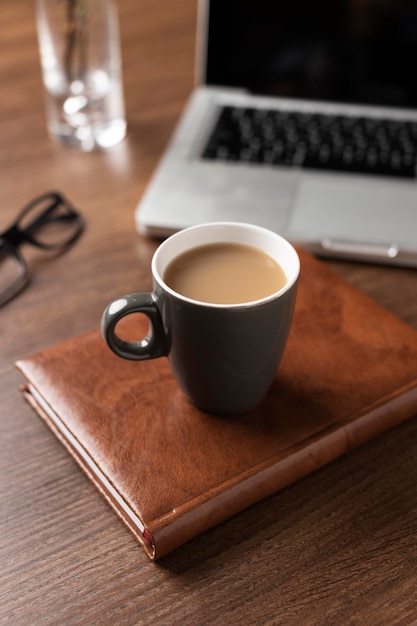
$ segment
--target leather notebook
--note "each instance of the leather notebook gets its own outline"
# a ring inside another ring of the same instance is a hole
[[[182,395],[173,378],[166,358],[143,362],[128,361],[115,356],[105,344],[99,330],[90,331],[21,360],[17,364],[26,379],[23,389],[25,396],[91,479],[152,559],[162,557],[191,538],[417,413],[417,332],[356,289],[307,253],[300,251],[301,273],[294,320],[283,360],[267,396],[254,411],[234,417],[218,417],[198,411]],[[124,320],[126,332],[133,332],[138,339],[147,331],[147,322]]]

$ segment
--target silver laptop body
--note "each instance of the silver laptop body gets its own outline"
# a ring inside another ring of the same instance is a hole
[[[281,42],[289,28],[285,22],[306,13],[301,34],[293,46],[288,38],[285,51],[269,60],[269,67],[300,66],[310,65],[319,77],[313,85],[327,80],[326,71],[335,73],[333,47],[338,46],[340,32],[324,49],[313,33],[320,21],[314,24],[307,7],[318,7],[320,2],[264,0],[209,0],[200,2],[197,35],[197,83],[169,144],[135,212],[136,225],[139,232],[156,237],[164,237],[182,228],[199,223],[215,221],[244,221],[268,227],[319,255],[417,267],[417,186],[415,175],[416,154],[412,150],[413,176],[401,176],[310,168],[301,166],[202,158],[202,154],[222,108],[255,109],[265,113],[299,114],[311,116],[351,117],[355,119],[405,121],[417,130],[417,72],[409,79],[415,63],[411,63],[394,74],[407,82],[406,88],[376,79],[367,92],[362,86],[359,94],[372,102],[344,101],[344,83],[335,86],[332,98],[301,97],[280,77],[267,80],[253,89],[228,83],[228,75],[218,77],[210,66],[210,56],[216,56],[217,46],[224,47],[215,63],[223,67],[222,59],[228,54],[239,61],[238,44],[230,33],[245,29],[255,31],[254,38],[243,34],[240,39],[245,45],[241,63],[251,59],[251,44],[261,49],[265,46],[261,31],[268,23],[269,39],[283,16],[281,30],[277,28],[276,39]],[[324,29],[328,34],[337,20],[344,25],[348,15],[355,28],[354,43],[364,46],[362,32],[373,28],[372,19],[388,19],[389,25],[396,19],[396,37],[400,26],[410,26],[409,42],[405,34],[405,55],[415,48],[417,58],[417,12],[414,2],[408,2],[409,16],[350,16],[349,0],[320,1],[327,8],[343,5],[342,16],[331,15]],[[356,72],[366,65],[366,57],[355,52]],[[293,14],[287,15],[283,9],[289,5],[295,5]],[[284,85],[285,97],[274,95]],[[276,11],[281,7],[272,20],[267,10]],[[376,102],[377,98],[389,102],[389,106]],[[252,76],[259,77],[255,62]],[[233,66],[223,71],[233,74]],[[216,29],[222,29],[223,35],[217,36]],[[257,20],[263,10],[263,19]],[[351,3],[356,7],[364,3]]]

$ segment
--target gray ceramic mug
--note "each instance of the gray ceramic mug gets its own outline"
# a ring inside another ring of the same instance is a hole
[[[102,318],[102,332],[107,345],[118,355],[126,359],[141,360],[167,356],[178,384],[189,401],[203,411],[221,415],[237,414],[254,408],[265,395],[275,375],[284,351],[293,316],[300,266],[299,257],[290,243],[274,232],[257,226],[233,222],[220,222],[200,225],[182,230],[165,240],[156,250],[151,263],[154,289],[152,293],[136,293],[122,296],[107,306]],[[284,271],[287,279],[285,285],[272,295],[258,300],[236,304],[213,304],[190,299],[174,291],[164,282],[164,272],[171,261],[184,252],[199,246],[220,242],[238,243],[258,248],[276,260]],[[135,313],[145,314],[151,323],[148,335],[138,342],[124,341],[117,336],[117,324],[123,317]]]

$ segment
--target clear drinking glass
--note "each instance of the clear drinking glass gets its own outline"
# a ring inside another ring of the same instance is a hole
[[[115,145],[125,137],[126,130],[117,11],[113,0],[36,0],[36,12],[41,65],[46,94],[47,126],[50,134],[65,143],[86,150],[91,150],[96,147],[106,148]]]

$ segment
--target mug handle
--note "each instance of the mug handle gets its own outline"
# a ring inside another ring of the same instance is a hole
[[[157,358],[168,354],[166,337],[161,317],[152,293],[138,293],[123,296],[109,304],[102,315],[101,326],[102,335],[109,348],[117,355],[123,358],[133,360],[145,360]],[[150,324],[149,332],[144,338],[136,342],[126,341],[116,335],[116,326],[121,319],[133,313],[141,313],[148,317]]]

